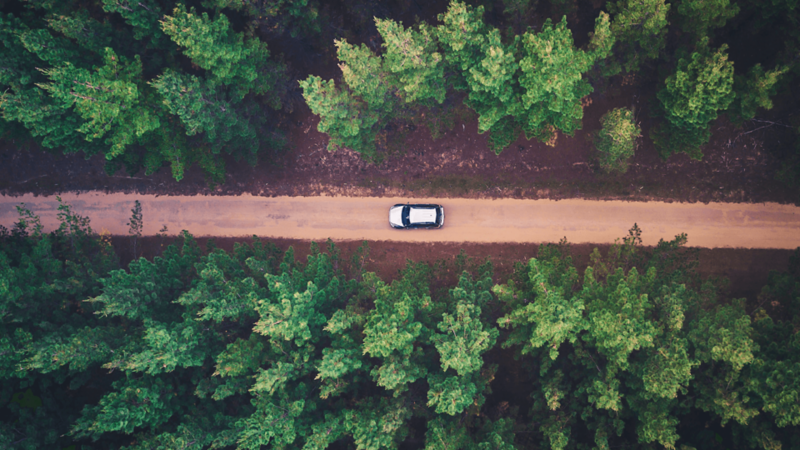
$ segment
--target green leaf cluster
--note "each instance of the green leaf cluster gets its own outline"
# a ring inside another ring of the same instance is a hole
[[[576,429],[588,429],[594,433],[594,443],[601,449],[633,441],[643,445],[703,447],[702,434],[683,434],[685,418],[700,410],[735,430],[731,439],[743,446],[745,441],[760,448],[774,448],[778,429],[795,424],[787,403],[777,407],[767,387],[761,361],[769,360],[786,364],[784,355],[774,360],[765,351],[768,337],[760,331],[761,325],[772,328],[772,319],[764,312],[753,320],[743,299],[721,302],[712,283],[692,281],[691,267],[680,263],[685,236],[661,243],[650,253],[638,247],[640,231],[635,227],[628,238],[612,247],[604,258],[596,249],[580,283],[566,245],[542,247],[538,255],[508,283],[493,288],[500,300],[506,303],[509,313],[497,320],[499,325],[512,331],[502,345],[517,348],[526,367],[537,374],[528,378],[533,385],[533,406],[529,416],[546,447],[569,448],[584,440]],[[787,301],[797,289],[790,276],[774,274],[771,286],[761,296],[780,295]],[[670,276],[659,275],[660,271],[672,267]],[[786,417],[773,415],[781,407]],[[778,428],[763,425],[775,420]],[[781,389],[794,389],[781,382]]]
[[[607,173],[616,172],[623,173],[627,171],[630,158],[634,156],[636,140],[640,136],[641,128],[635,123],[632,110],[624,108],[617,108],[601,116],[602,127],[595,137],[595,147],[599,153],[598,158],[601,170]]]
[[[575,48],[571,32],[566,26],[566,17],[554,26],[549,19],[537,34],[530,30],[506,43],[499,31],[483,22],[483,7],[474,8],[462,2],[452,1],[445,13],[439,15],[440,25],[433,27],[423,24],[407,29],[397,22],[375,18],[376,26],[383,39],[384,55],[376,56],[365,44],[355,47],[343,41],[336,41],[344,85],[336,86],[333,80],[324,81],[314,75],[300,82],[307,104],[320,118],[319,130],[330,135],[329,151],[344,145],[374,160],[377,141],[389,123],[414,114],[413,109],[444,103],[448,90],[468,91],[465,104],[478,113],[479,133],[490,131],[490,145],[498,154],[519,136],[520,131],[545,142],[553,141],[557,130],[571,136],[581,127],[582,111],[581,99],[592,92],[592,88],[583,76],[595,63],[609,55],[615,39],[610,30],[609,16],[603,13],[598,17],[589,50]]]
[[[710,136],[709,123],[716,119],[719,112],[727,109],[735,97],[734,89],[733,64],[726,55],[727,46],[723,44],[720,48],[713,52],[702,43],[698,51],[692,53],[689,58],[678,61],[677,71],[666,79],[666,85],[657,95],[665,122],[653,135],[653,139],[665,158],[674,153],[684,152],[697,161],[702,158],[701,146],[709,141]]]
[[[604,75],[609,76],[614,75],[623,70],[627,73],[638,72],[644,63],[658,58],[660,53],[665,48],[668,20],[668,14],[672,5],[667,3],[663,0],[620,0],[608,5],[609,12],[614,15],[611,25],[611,31],[616,39],[614,56],[607,61]]]
[[[788,66],[778,66],[769,71],[765,71],[759,63],[750,69],[747,76],[734,76],[734,87],[735,97],[729,109],[729,115],[734,122],[741,123],[754,118],[759,108],[770,110],[773,106],[771,98],[776,95],[781,78],[788,72]]]
[[[70,153],[101,154],[106,158],[106,171],[112,173],[123,167],[132,174],[143,168],[148,175],[168,165],[178,181],[192,164],[200,166],[212,183],[225,180],[222,151],[256,164],[258,150],[275,142],[266,126],[271,110],[281,109],[286,85],[285,67],[271,58],[264,42],[234,31],[226,15],[219,11],[214,18],[178,2],[95,0],[89,2],[30,2],[28,10],[18,16],[4,13],[0,19],[0,44],[3,56],[0,88],[5,92],[0,107],[4,122],[17,125],[43,147]]]
[[[682,30],[688,33],[692,33],[698,36],[706,36],[711,29],[724,26],[726,21],[734,17],[739,11],[739,7],[736,3],[732,3],[728,0],[682,0],[678,5],[676,10],[680,16],[680,23]]]

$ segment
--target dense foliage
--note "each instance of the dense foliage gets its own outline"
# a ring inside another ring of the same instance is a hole
[[[533,1],[504,1],[502,11],[507,29],[486,22],[485,9],[495,8],[489,1],[476,6],[453,0],[435,24],[419,23],[408,30],[394,20],[374,17],[376,28],[383,40],[383,53],[362,44],[358,52],[364,61],[355,71],[353,58],[341,50],[352,46],[343,41],[337,41],[344,84],[312,76],[301,82],[311,111],[321,116],[319,129],[331,137],[330,150],[344,145],[373,158],[390,128],[431,106],[431,100],[441,103],[451,92],[465,92],[464,103],[477,114],[479,133],[489,132],[489,145],[497,154],[523,135],[554,146],[559,132],[569,136],[582,127],[584,100],[598,87],[608,86],[609,77],[643,75],[659,85],[658,103],[652,112],[661,122],[651,136],[665,157],[682,151],[699,160],[714,120],[729,108],[736,124],[753,118],[759,109],[770,109],[779,87],[787,88],[784,78],[790,67],[797,67],[796,44],[800,35],[787,29],[787,50],[768,64],[779,61],[772,70],[763,69],[761,63],[739,69],[749,75],[737,75],[734,89],[733,62],[728,59],[724,42],[715,50],[709,47],[718,32],[738,15],[740,6],[727,0],[709,1],[620,0],[606,2],[600,11],[594,11],[595,22],[584,48],[577,48],[566,16],[574,11],[568,2],[551,2],[550,17],[545,6]],[[756,8],[765,18],[764,23],[750,27],[757,30],[778,19],[762,4],[744,4],[749,14]],[[797,23],[796,5],[775,5],[774,9],[786,9],[788,22]],[[383,88],[364,91],[361,87],[374,84]],[[658,65],[660,76],[654,77],[653,66]],[[397,72],[412,83],[401,82]]]
[[[375,19],[376,26],[383,39],[384,56],[377,56],[364,45],[357,49],[343,40],[336,42],[343,77],[347,87],[336,87],[333,80],[323,81],[314,75],[301,82],[307,102],[314,113],[321,116],[319,130],[332,136],[329,149],[352,142],[350,147],[369,156],[374,154],[377,134],[410,103],[423,107],[444,101],[447,87],[467,93],[466,104],[478,114],[479,133],[490,131],[490,146],[498,153],[515,140],[521,131],[544,142],[552,142],[557,130],[571,136],[581,126],[582,110],[581,99],[593,90],[582,76],[596,61],[607,56],[614,42],[607,13],[599,15],[589,52],[576,49],[565,17],[557,25],[547,20],[538,34],[528,30],[506,45],[499,31],[483,21],[483,7],[476,8],[453,0],[446,13],[439,15],[440,24],[434,28],[421,23],[416,31],[389,20]]]
[[[683,152],[698,160],[702,158],[701,146],[709,141],[710,136],[709,123],[716,119],[719,111],[727,109],[733,100],[735,95],[733,88],[734,79],[732,63],[728,60],[726,52],[728,46],[724,45],[715,51],[703,47],[689,57],[679,61],[677,71],[667,78],[665,88],[660,91],[657,96],[666,121],[654,135],[654,140],[664,156],[679,152]]]
[[[168,164],[174,177],[180,181],[186,168],[197,163],[214,183],[224,180],[223,152],[256,163],[257,151],[280,140],[268,124],[269,110],[280,109],[286,77],[284,65],[271,59],[265,44],[251,34],[235,32],[227,16],[221,11],[201,12],[180,2],[96,0],[92,2],[58,1],[27,1],[19,13],[0,14],[0,40],[2,47],[0,86],[4,93],[0,108],[7,126],[23,127],[41,146],[70,153],[103,154],[108,162],[107,170],[112,173],[124,165],[131,174],[142,168],[149,174]]]
[[[282,128],[297,119],[289,116],[302,101],[319,117],[318,130],[328,135],[330,151],[345,147],[376,163],[401,144],[407,130],[426,125],[435,139],[459,119],[477,120],[479,133],[488,133],[489,147],[498,154],[522,136],[556,147],[558,136],[571,136],[583,127],[584,107],[608,92],[634,82],[655,123],[644,139],[652,139],[665,157],[682,152],[699,160],[716,119],[724,113],[739,127],[772,109],[775,96],[795,97],[800,64],[800,8],[795,0],[758,1],[754,0],[611,0],[594,2],[518,0],[440,0],[433,5],[407,1],[167,0],[11,0],[2,3],[0,18],[0,137],[31,140],[49,150],[105,156],[109,173],[125,167],[130,174],[142,169],[148,175],[167,165],[178,180],[190,166],[200,166],[212,183],[225,181],[225,154],[254,164],[265,150],[284,148]],[[782,146],[773,153],[784,163],[780,179],[795,185],[800,158]],[[797,109],[782,101],[777,125],[797,127]]]
[[[638,228],[603,255],[595,249],[583,274],[574,266],[567,243],[541,246],[537,256],[518,266],[509,279],[497,282],[490,262],[479,264],[463,257],[433,265],[412,262],[390,283],[363,269],[369,250],[364,246],[348,261],[330,241],[324,251],[315,244],[305,262],[258,239],[227,252],[210,245],[203,251],[188,232],[153,259],[139,258],[122,270],[106,237],[94,235],[88,222],[61,205],[61,228],[44,234],[35,215],[22,207],[19,222],[0,236],[0,446],[10,449],[83,447],[140,449],[285,448],[323,449],[331,446],[364,449],[396,448],[557,449],[637,447],[644,448],[793,448],[800,436],[798,333],[800,314],[800,258],[784,273],[774,273],[754,305],[724,296],[714,282],[698,279],[684,235],[650,250],[641,248]]]

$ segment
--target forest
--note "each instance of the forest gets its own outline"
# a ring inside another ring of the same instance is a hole
[[[21,205],[17,224],[0,228],[0,448],[20,449],[478,449],[800,449],[800,249],[785,270],[773,273],[754,299],[731,296],[725,279],[700,276],[696,253],[684,235],[644,248],[636,224],[606,251],[594,250],[586,266],[576,264],[568,241],[541,245],[535,257],[519,260],[511,273],[498,275],[491,259],[477,260],[463,253],[434,262],[409,261],[395,276],[378,276],[370,263],[367,242],[346,257],[333,241],[313,245],[307,258],[258,237],[225,250],[183,231],[179,236],[157,235],[158,249],[141,257],[142,209],[133,208],[123,252],[118,237],[94,229],[66,202],[59,209],[60,228],[46,233],[36,213]],[[229,181],[231,161],[262,167],[287,154],[300,161],[311,156],[289,142],[296,110],[309,109],[331,155],[352,151],[365,164],[381,164],[409,129],[426,129],[433,141],[468,120],[488,139],[489,157],[524,150],[511,145],[523,139],[541,143],[551,153],[585,127],[584,110],[601,96],[634,82],[637,96],[604,112],[591,136],[596,170],[613,177],[625,174],[642,142],[654,144],[660,158],[704,159],[714,125],[724,120],[744,134],[763,129],[781,138],[766,150],[777,161],[776,180],[800,194],[800,82],[800,0],[434,0],[0,0],[0,141],[60,154],[105,159],[105,176],[166,173],[178,182],[198,168],[212,187]],[[641,126],[642,115],[652,118],[652,127]]]
[[[652,247],[641,247],[641,230],[635,225],[603,254],[595,248],[587,268],[575,268],[568,241],[540,246],[536,257],[518,262],[509,277],[496,278],[491,260],[477,261],[464,254],[431,264],[410,261],[394,278],[384,280],[369,270],[369,247],[366,242],[346,259],[333,242],[313,246],[305,261],[256,237],[225,252],[209,240],[203,248],[186,230],[170,243],[164,235],[155,255],[123,263],[109,235],[92,231],[89,221],[63,202],[59,208],[60,228],[45,234],[38,215],[21,205],[16,225],[0,229],[0,374],[0,446],[8,449],[77,448],[173,449],[350,448],[502,449],[719,448],[794,449],[800,443],[800,250],[796,251],[786,272],[772,272],[755,300],[726,296],[725,279],[699,277],[695,250],[686,247],[686,234]],[[130,244],[136,256],[143,217],[135,206],[130,221]]]
[[[596,167],[604,173],[625,173],[639,140],[652,141],[663,158],[682,153],[700,161],[712,125],[722,115],[738,127],[772,108],[775,97],[794,98],[800,69],[800,13],[797,1],[663,0],[551,0],[481,0],[422,5],[417,1],[211,0],[181,2],[162,0],[5,0],[0,18],[2,138],[27,140],[52,151],[105,156],[106,171],[151,174],[167,167],[178,181],[189,167],[200,167],[211,184],[225,180],[225,155],[255,165],[259,158],[287,150],[287,115],[302,105],[319,117],[318,130],[329,136],[328,151],[344,147],[358,152],[366,162],[379,162],[386,156],[387,142],[399,130],[426,126],[434,140],[468,110],[477,120],[479,133],[488,133],[488,146],[499,154],[521,136],[553,146],[559,135],[569,137],[582,128],[583,109],[593,93],[603,93],[612,83],[638,78],[648,113],[657,123],[643,135],[635,105],[607,110],[594,137]],[[792,132],[772,151],[782,166],[775,176],[787,186],[800,187],[800,115],[792,102],[782,102],[779,121],[755,119]]]

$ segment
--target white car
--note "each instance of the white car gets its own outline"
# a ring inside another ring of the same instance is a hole
[[[391,207],[389,214],[389,223],[393,228],[402,229],[427,228],[439,228],[443,226],[444,222],[444,209],[441,205],[429,204],[398,204]]]

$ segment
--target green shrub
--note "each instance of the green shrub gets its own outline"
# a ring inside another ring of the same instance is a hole
[[[641,128],[635,123],[632,111],[625,108],[617,108],[608,112],[601,118],[602,128],[595,136],[595,145],[598,151],[598,158],[601,169],[607,173],[615,172],[624,173],[628,170],[629,160],[634,154],[636,140],[640,136]]]

